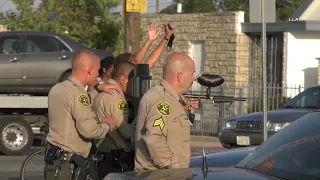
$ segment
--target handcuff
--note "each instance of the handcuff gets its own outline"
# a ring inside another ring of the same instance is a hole
[[[100,85],[98,82],[95,86],[94,84],[94,89],[99,93],[104,92],[102,91],[98,88],[98,85]]]

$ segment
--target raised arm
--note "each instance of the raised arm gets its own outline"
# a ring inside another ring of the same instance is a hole
[[[148,38],[147,40],[141,48],[136,52],[134,57],[132,61],[132,63],[137,64],[143,63],[142,62],[148,50],[152,44],[157,38],[160,33],[160,29],[157,33],[157,29],[155,24],[153,22],[152,24],[148,26],[148,29],[147,34]]]
[[[174,26],[172,30],[170,30],[167,23],[165,26],[164,24],[165,32],[165,36],[160,43],[152,52],[149,57],[146,61],[146,64],[149,64],[149,69],[151,70],[154,66],[155,64],[159,59],[164,49],[165,48],[168,41],[174,32],[174,31],[176,27]]]

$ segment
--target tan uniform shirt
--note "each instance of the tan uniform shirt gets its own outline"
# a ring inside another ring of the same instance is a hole
[[[96,99],[99,94],[96,89],[93,89],[87,93],[89,94],[91,99],[91,103],[94,104],[94,100]],[[97,78],[98,82],[98,84],[106,84],[100,79],[102,78]],[[86,90],[87,92],[87,89]]]
[[[49,130],[47,138],[48,142],[61,148],[66,151],[87,157],[90,151],[91,145],[90,139],[102,139],[109,132],[110,128],[108,124],[102,123],[102,125],[92,110],[92,106],[83,85],[74,77],[70,76],[67,80],[57,84],[50,91],[48,96]]]
[[[94,110],[100,119],[107,117],[112,118],[118,128],[114,131],[107,134],[105,138],[98,148],[103,152],[109,152],[112,150],[118,150],[122,149],[127,152],[133,151],[131,144],[131,136],[134,130],[128,122],[129,115],[129,111],[127,102],[123,92],[118,92],[114,90],[112,95],[104,92],[100,93],[94,101]],[[107,83],[118,85],[113,79],[109,79]]]
[[[161,84],[149,90],[141,99],[138,112],[134,126],[136,126],[135,145],[136,150],[135,165],[135,171],[149,170],[153,170],[161,168],[185,168],[189,167],[191,153],[190,142],[190,126],[192,125],[183,106],[181,101],[183,97],[177,94],[175,90],[169,85],[167,81],[162,80]]]

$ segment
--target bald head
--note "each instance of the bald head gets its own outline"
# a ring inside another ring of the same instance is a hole
[[[163,67],[163,78],[166,79],[176,76],[179,72],[186,72],[190,71],[191,68],[193,63],[193,60],[188,56],[183,53],[173,53],[168,56],[167,56],[165,64]]]
[[[119,63],[114,67],[114,71],[112,73],[111,78],[115,80],[119,79],[122,76],[127,76],[131,75],[132,70],[136,67],[135,66],[133,63],[126,61],[124,61]]]
[[[95,64],[100,62],[99,57],[98,57],[92,52],[85,50],[81,50],[73,57],[72,62],[72,71],[77,71],[81,70],[85,68],[90,68]]]

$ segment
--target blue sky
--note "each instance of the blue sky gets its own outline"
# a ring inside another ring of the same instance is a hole
[[[0,0],[0,11],[3,12],[7,11],[9,9],[14,9],[15,7],[12,2],[11,0]],[[156,0],[148,0],[148,13],[152,13],[156,12]],[[160,8],[160,10],[166,7],[172,3],[172,0],[159,0]],[[42,0],[35,0],[35,6],[37,6],[41,1]],[[116,8],[115,11],[120,11],[122,10],[122,6],[120,6]]]

